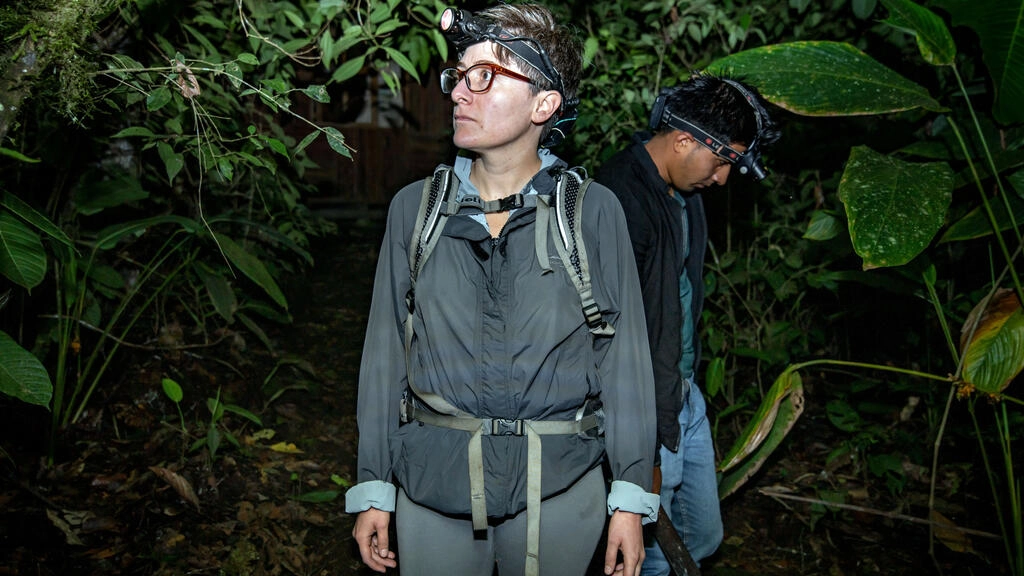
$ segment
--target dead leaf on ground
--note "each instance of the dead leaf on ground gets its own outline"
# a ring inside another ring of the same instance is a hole
[[[951,550],[962,553],[974,551],[971,541],[968,535],[961,531],[956,529],[956,524],[937,511],[931,510],[931,519],[934,524],[933,532],[936,538]]]
[[[169,484],[179,495],[184,500],[194,505],[197,511],[200,511],[200,502],[189,481],[172,470],[163,467],[155,466],[150,466],[149,469]]]

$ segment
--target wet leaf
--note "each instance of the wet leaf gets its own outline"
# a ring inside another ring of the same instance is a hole
[[[914,109],[941,110],[942,106],[929,95],[926,89],[881,64],[849,43],[822,41],[800,41],[770,45],[739,52],[713,62],[707,69],[711,73],[738,76],[753,84],[768,101],[794,113],[813,116],[873,115]]]
[[[839,187],[839,197],[846,209],[850,236],[857,254],[862,257],[864,270],[886,266],[898,266],[909,262],[928,246],[944,222],[952,197],[953,173],[946,163],[911,163],[880,154],[864,146],[857,146],[852,150]]]

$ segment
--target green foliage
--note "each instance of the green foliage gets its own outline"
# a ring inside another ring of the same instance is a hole
[[[155,341],[163,351],[188,346],[214,346],[228,338],[250,337],[271,347],[264,323],[291,321],[281,281],[312,265],[309,242],[332,231],[333,225],[313,216],[303,202],[303,172],[313,165],[304,150],[321,136],[338,155],[352,156],[344,134],[333,126],[321,126],[303,116],[306,103],[330,103],[330,86],[358,75],[379,74],[393,91],[399,90],[403,76],[416,80],[427,70],[442,39],[432,24],[444,4],[435,1],[355,3],[295,0],[270,4],[203,1],[185,4],[159,0],[56,3],[41,1],[0,11],[0,25],[6,32],[2,49],[11,60],[24,55],[52,74],[37,74],[29,84],[7,69],[6,85],[20,88],[0,98],[0,274],[22,289],[21,309],[23,342],[5,339],[4,369],[10,358],[46,368],[20,380],[19,389],[4,385],[0,391],[28,401],[52,404],[53,434],[80,418],[126,345]],[[221,437],[216,425],[224,410],[241,413],[245,408],[217,403],[205,444],[215,456]],[[47,113],[58,94],[63,117]]]
[[[907,0],[883,0],[891,15],[886,22],[917,37],[917,49],[924,62],[939,66],[940,79],[958,88],[958,94],[941,107],[910,80],[897,79],[847,46],[841,50],[857,57],[826,70],[839,69],[845,82],[833,85],[827,97],[778,87],[778,69],[786,69],[791,85],[806,87],[820,81],[821,71],[794,64],[805,50],[811,62],[816,58],[817,43],[793,43],[780,50],[770,47],[731,56],[713,65],[711,69],[743,71],[754,84],[772,86],[763,92],[788,110],[810,115],[845,115],[919,109],[910,119],[949,129],[947,142],[954,143],[960,154],[934,149],[926,156],[938,162],[922,162],[919,156],[927,146],[906,146],[907,160],[863,146],[853,146],[836,195],[846,208],[846,228],[864,268],[908,266],[909,280],[917,273],[918,292],[933,303],[941,333],[947,340],[951,359],[938,374],[907,370],[906,374],[950,382],[949,395],[982,391],[994,398],[1021,403],[1007,393],[1008,387],[1021,371],[1020,319],[1022,291],[1015,259],[1001,231],[1008,229],[1018,251],[1021,235],[1016,219],[1006,217],[1015,211],[999,170],[1010,174],[1020,167],[1014,163],[996,164],[992,148],[1020,149],[1022,141],[1011,128],[997,136],[985,130],[988,125],[979,120],[956,64],[957,51],[941,17]],[[940,229],[964,212],[972,219],[951,238],[973,236],[987,219],[996,253],[1002,254],[1002,270],[988,278],[962,278],[955,276],[955,260],[948,279],[937,280],[936,268],[928,262],[947,254],[929,252]],[[861,410],[838,398],[828,403],[828,416],[838,429],[855,435],[858,450],[867,450],[880,435],[863,422]],[[868,471],[884,479],[891,490],[899,490],[903,482],[899,465],[888,452],[865,452]],[[1014,86],[1024,74],[1018,69],[991,69],[995,60],[1002,66],[1014,58],[983,42],[986,58],[997,85]],[[963,323],[959,349],[955,346],[947,316],[957,311],[951,303],[977,297],[978,292],[984,295]],[[924,95],[899,104],[892,91],[876,90],[876,99],[856,89],[864,87],[855,78],[884,77],[883,85],[902,86],[899,92]],[[806,237],[833,238],[840,223],[836,211],[819,213]],[[1021,515],[1019,499],[1011,497],[1019,483],[1011,464],[1007,464],[1008,510],[998,510],[1012,519]],[[1020,566],[1024,551],[1019,536],[1003,524],[1010,566]],[[962,198],[954,205],[956,186],[976,186],[980,202],[971,207]],[[992,23],[992,14],[983,13],[993,6],[973,4],[971,22],[981,27]],[[968,288],[974,293],[953,296],[945,306],[935,286],[942,283],[948,296]],[[957,180],[953,164],[965,162],[971,176]],[[969,138],[958,127],[962,118],[974,128]],[[993,115],[1005,122],[998,102],[993,103]],[[862,365],[875,370],[893,370],[880,363]],[[1002,219],[997,219],[992,205],[1003,205]],[[1012,2],[1018,14],[1024,3]],[[851,92],[841,88],[848,83],[855,87]],[[976,435],[984,450],[984,434]],[[976,166],[986,166],[988,173],[980,173]],[[941,443],[943,427],[936,432]],[[987,218],[980,221],[978,209]]]

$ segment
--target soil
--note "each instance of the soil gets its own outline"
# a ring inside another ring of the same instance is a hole
[[[49,414],[7,401],[0,408],[0,574],[43,575],[366,575],[351,539],[353,518],[344,513],[344,489],[356,478],[356,382],[374,268],[381,232],[379,222],[345,221],[340,235],[316,248],[316,269],[288,286],[295,322],[267,335],[273,352],[256,339],[212,348],[132,355],[119,376],[98,391],[91,411],[72,428],[63,431],[51,464],[44,449]],[[701,564],[705,576],[798,574],[830,576],[928,574],[1007,575],[1002,545],[985,534],[944,533],[930,557],[928,525],[911,519],[927,516],[928,474],[908,468],[903,488],[896,492],[844,460],[828,457],[841,440],[808,386],[808,407],[784,445],[749,483],[722,503],[726,537],[719,551]],[[948,519],[962,526],[981,526],[984,533],[997,532],[984,494],[970,490],[953,474],[940,483],[937,496]],[[261,427],[231,409],[213,424],[221,440],[211,455],[207,399],[219,391],[223,403],[242,406],[260,419]],[[173,378],[183,387],[182,416],[160,388],[162,378]],[[827,509],[815,502],[840,494],[851,508]],[[182,436],[182,419],[190,432]]]

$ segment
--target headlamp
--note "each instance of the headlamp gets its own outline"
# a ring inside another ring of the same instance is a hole
[[[442,12],[439,27],[449,41],[460,52],[472,45],[486,41],[490,41],[502,46],[515,55],[545,78],[553,89],[562,95],[562,105],[557,113],[558,119],[541,146],[547,148],[554,146],[561,142],[576,120],[579,102],[578,98],[567,99],[561,77],[542,45],[532,38],[514,35],[504,30],[496,24],[475,16],[470,11],[449,7]]]
[[[763,117],[766,113],[751,93],[738,83],[728,79],[721,79],[740,92],[753,110],[756,123],[756,133],[744,152],[740,152],[713,136],[697,125],[675,114],[665,106],[671,89],[663,90],[656,100],[651,115],[649,125],[652,131],[663,125],[667,125],[674,129],[691,133],[698,142],[712,150],[717,156],[736,166],[736,170],[741,174],[750,176],[756,181],[762,180],[767,174],[761,160],[759,141],[763,128]]]

